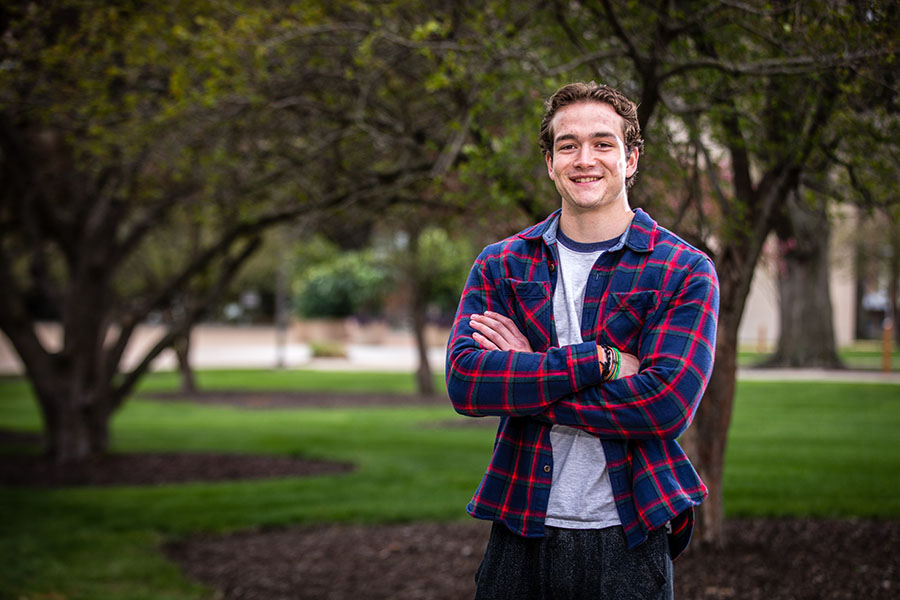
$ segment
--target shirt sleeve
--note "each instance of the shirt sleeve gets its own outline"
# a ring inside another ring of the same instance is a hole
[[[601,379],[596,342],[591,341],[561,348],[550,348],[543,352],[490,351],[482,349],[472,337],[474,331],[469,322],[469,316],[491,310],[511,317],[497,290],[497,278],[490,273],[490,262],[498,257],[486,248],[475,262],[464,289],[451,333],[447,352],[446,375],[448,393],[456,412],[469,416],[518,416],[539,415],[553,402],[584,388],[598,384]],[[522,331],[523,323],[517,323]]]
[[[719,300],[718,281],[711,261],[704,258],[688,273],[677,292],[644,331],[639,348],[640,368],[638,374],[582,389],[554,402],[542,413],[541,418],[556,424],[572,426],[603,438],[626,439],[675,439],[686,430],[693,417],[710,377],[713,365]]]

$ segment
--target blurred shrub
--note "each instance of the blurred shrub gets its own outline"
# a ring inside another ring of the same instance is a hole
[[[342,343],[327,341],[314,341],[310,343],[310,348],[313,358],[347,358],[347,352],[345,347]]]
[[[374,259],[371,251],[366,250],[341,253],[312,265],[303,271],[295,282],[294,295],[294,306],[300,316],[306,318],[341,318],[362,314],[377,314],[381,308],[388,289],[388,277],[384,268],[379,266]]]

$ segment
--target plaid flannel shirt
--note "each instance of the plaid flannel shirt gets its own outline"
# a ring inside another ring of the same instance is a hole
[[[676,557],[688,544],[693,523],[693,507],[700,504],[708,492],[676,440],[690,424],[712,371],[719,297],[717,276],[709,258],[657,224],[638,208],[631,225],[615,247],[604,253],[594,266],[585,291],[582,321],[582,343],[559,348],[554,327],[552,295],[556,284],[558,210],[540,223],[484,249],[475,261],[463,292],[449,342],[446,367],[448,392],[456,412],[470,416],[501,416],[491,462],[466,511],[475,517],[503,522],[510,530],[527,537],[542,537],[553,468],[550,430],[553,423],[586,430],[602,440],[617,509],[630,547],[643,543],[649,531],[670,523],[670,551]],[[513,318],[535,352],[485,351],[473,339],[468,316],[490,310]],[[640,358],[639,374],[602,383],[597,344],[613,346]]]

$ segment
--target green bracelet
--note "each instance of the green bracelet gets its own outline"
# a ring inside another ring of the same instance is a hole
[[[610,379],[617,379],[620,370],[621,360],[621,354],[617,349],[613,347],[612,350],[615,357],[615,365],[613,373]]]

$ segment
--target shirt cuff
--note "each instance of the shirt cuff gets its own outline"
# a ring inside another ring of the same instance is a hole
[[[581,343],[572,346],[572,356],[573,374],[576,387],[576,391],[602,384],[602,372],[599,361],[599,348],[595,340]]]

